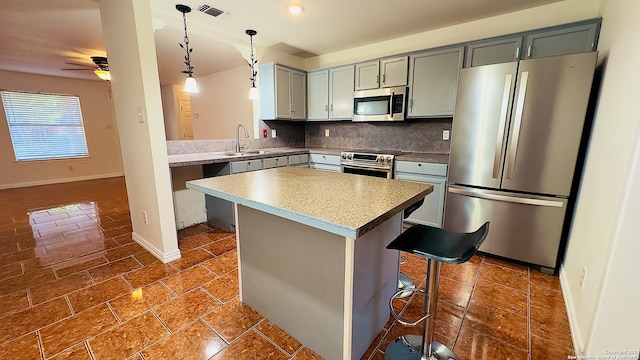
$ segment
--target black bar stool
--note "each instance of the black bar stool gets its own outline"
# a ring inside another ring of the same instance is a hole
[[[390,343],[385,352],[385,359],[402,360],[408,359],[415,360],[420,359],[459,360],[455,353],[444,345],[433,340],[440,268],[441,263],[459,264],[468,261],[476,252],[488,234],[489,222],[485,222],[477,231],[470,233],[459,233],[423,225],[415,225],[408,229],[392,241],[386,248],[403,251],[419,255],[428,259],[426,277],[426,290],[416,289],[409,290],[405,289],[398,291],[390,300],[391,313],[397,321],[406,326],[415,326],[424,320],[424,336],[407,335],[396,338]],[[392,306],[392,301],[401,295],[406,295],[406,291],[417,292],[423,292],[425,296],[425,315],[414,322],[407,322],[401,319],[395,312]]]

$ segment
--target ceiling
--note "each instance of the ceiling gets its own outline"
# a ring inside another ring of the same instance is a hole
[[[152,13],[160,82],[164,85],[179,83],[184,77],[183,53],[178,44],[183,41],[184,32],[182,14],[174,8],[178,2],[192,7],[192,12],[186,15],[195,76],[201,76],[241,66],[247,63],[237,48],[248,48],[249,38],[245,33],[245,29],[255,29],[258,33],[254,38],[254,44],[258,52],[272,48],[305,58],[320,55],[478,19],[561,1],[557,0],[344,0],[243,0],[150,0]],[[103,39],[98,1],[94,0],[0,0],[0,69],[5,70],[86,79],[97,80],[92,71],[63,69],[92,69],[91,56],[107,56]],[[225,13],[215,18],[196,9],[205,3]],[[295,17],[287,12],[287,4],[298,2],[305,10]]]

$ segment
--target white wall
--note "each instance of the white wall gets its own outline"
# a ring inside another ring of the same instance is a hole
[[[637,278],[637,257],[640,252],[640,243],[637,229],[633,229],[640,218],[638,207],[640,197],[638,193],[640,185],[638,150],[640,139],[640,109],[638,105],[640,90],[640,48],[636,46],[640,25],[638,18],[640,11],[640,0],[602,1],[603,23],[599,46],[600,54],[605,63],[603,80],[583,179],[564,265],[561,272],[564,294],[567,301],[572,331],[577,349],[583,355],[605,355],[604,350],[640,349],[640,282]],[[579,287],[582,270],[587,269],[583,288]]]
[[[75,95],[79,96],[90,158],[75,159],[17,162],[14,153],[4,110],[0,104],[0,154],[0,188],[9,188],[119,176],[123,176],[123,169],[118,134],[111,97],[109,83],[100,81],[81,80],[4,71],[0,71],[0,89],[29,91]]]
[[[193,119],[193,127],[194,139],[234,139],[237,125],[241,123],[247,127],[250,137],[253,132],[253,108],[252,101],[248,99],[248,93],[251,85],[249,65],[197,78],[200,93],[191,95],[191,100]]]
[[[126,184],[133,229],[133,238],[165,263],[180,257],[178,246],[174,216],[170,174],[169,172],[162,105],[149,0],[100,0],[101,21],[109,60],[116,116],[122,150]],[[147,214],[147,222],[142,212]]]
[[[465,23],[369,45],[307,59],[305,66],[307,70],[346,64],[397,54],[476,40],[518,32],[598,17],[600,0],[567,0],[556,3]]]

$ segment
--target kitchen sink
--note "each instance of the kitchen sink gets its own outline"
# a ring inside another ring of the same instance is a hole
[[[268,152],[264,150],[246,150],[248,151],[234,152],[229,152],[224,154],[227,156],[241,156],[256,155],[265,154]]]

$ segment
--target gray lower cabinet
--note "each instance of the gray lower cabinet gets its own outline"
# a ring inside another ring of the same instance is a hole
[[[289,155],[288,160],[288,164],[289,166],[302,167],[309,167],[309,155],[307,154],[299,154],[297,155]]]
[[[267,169],[271,168],[287,166],[288,164],[288,160],[287,156],[280,156],[282,157],[267,158],[263,159],[263,169]]]
[[[423,205],[412,213],[409,217],[405,218],[405,223],[412,224],[420,224],[441,228],[443,221],[444,204],[446,189],[446,180],[448,165],[422,162],[404,161],[396,161],[394,178],[400,180],[410,181],[430,184],[434,187],[433,192],[426,197]]]
[[[340,155],[317,154],[311,153],[309,156],[309,164],[311,168],[316,169],[324,170],[328,171],[339,172],[341,171],[340,162]]]
[[[462,66],[464,48],[460,47],[417,53],[410,56],[408,109],[407,118],[420,118],[452,116],[454,111],[458,74],[459,70]]]

